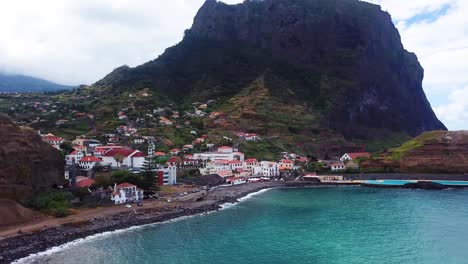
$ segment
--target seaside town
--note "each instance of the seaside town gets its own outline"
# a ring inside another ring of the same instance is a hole
[[[345,153],[336,159],[311,161],[312,158],[286,152],[278,153],[278,160],[258,160],[254,158],[247,157],[235,147],[229,146],[216,146],[210,142],[208,135],[202,135],[195,140],[179,148],[174,148],[166,152],[156,150],[153,137],[139,136],[136,128],[125,126],[119,126],[114,134],[106,134],[102,136],[108,139],[108,143],[78,135],[75,140],[69,142],[52,134],[40,134],[43,140],[58,150],[68,149],[70,151],[65,157],[65,173],[64,177],[67,183],[63,188],[81,189],[85,194],[102,199],[111,201],[116,204],[140,203],[146,197],[141,186],[137,183],[125,182],[125,178],[136,179],[131,176],[146,173],[153,174],[154,186],[188,186],[198,185],[204,188],[219,186],[233,186],[243,184],[281,180],[296,181],[337,182],[344,182],[345,178],[338,173],[348,171],[358,171],[359,167],[357,160],[371,157],[369,152]],[[246,141],[258,141],[262,139],[256,134],[251,133],[237,132],[238,139]],[[115,143],[122,137],[132,138],[130,146]],[[329,172],[321,175],[311,170],[311,163],[321,166],[319,170]],[[203,145],[210,151],[202,152],[194,151],[195,146]],[[142,151],[131,147],[136,145],[140,147],[145,146],[148,151]],[[197,175],[191,181],[187,181],[187,174]],[[117,175],[125,175],[116,181]],[[179,195],[188,195],[183,190]],[[111,175],[106,180],[102,177]],[[151,187],[145,190],[155,190]],[[179,183],[178,177],[182,178]]]

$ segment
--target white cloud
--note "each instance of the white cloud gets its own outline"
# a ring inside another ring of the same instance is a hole
[[[451,92],[448,96],[449,100],[448,104],[433,108],[439,117],[453,125],[453,126],[462,128],[464,127],[466,128],[468,117],[468,87],[464,87],[466,88],[456,90]]]
[[[182,39],[184,30],[190,27],[198,9],[205,0],[98,0],[43,0],[39,1],[23,0],[5,0],[0,2],[0,69],[11,72],[32,75],[67,84],[93,83],[115,68],[124,64],[135,66],[155,58],[163,52],[165,48],[172,46]],[[229,4],[242,1],[229,0]]]
[[[372,2],[381,5],[383,8],[383,10],[388,10],[392,16],[395,21],[407,20],[417,15],[425,13],[433,12],[438,10],[445,5],[454,2],[453,0],[398,0],[371,0],[367,2]]]

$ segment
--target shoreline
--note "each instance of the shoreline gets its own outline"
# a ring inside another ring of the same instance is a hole
[[[298,187],[307,186],[310,184],[302,183],[295,185],[282,182],[269,182],[267,183],[258,183],[227,187],[220,187],[207,195],[204,200],[197,202],[167,204],[167,206],[159,208],[134,208],[139,210],[133,211],[121,212],[116,214],[102,217],[97,216],[87,220],[63,224],[55,227],[46,227],[37,231],[10,236],[0,240],[0,263],[9,263],[30,257],[67,244],[76,242],[111,232],[128,230],[129,228],[136,227],[140,228],[148,225],[162,223],[181,218],[205,214],[206,213],[215,212],[228,207],[248,198],[249,195],[268,189],[282,187]]]
[[[124,210],[119,205],[111,207],[118,209],[115,213],[102,215],[97,214],[87,218],[61,223],[54,226],[49,226],[27,232],[12,233],[0,239],[0,263],[10,263],[30,257],[34,257],[49,250],[63,246],[102,235],[106,235],[110,232],[123,231],[133,228],[141,228],[149,225],[162,223],[188,217],[214,212],[231,207],[249,198],[251,194],[257,193],[261,191],[275,188],[320,187],[353,186],[362,184],[341,184],[333,183],[323,184],[311,182],[287,182],[277,181],[275,182],[253,183],[227,187],[218,187],[207,194],[202,201],[194,202],[179,202],[167,203],[162,206],[156,207],[148,206],[151,201],[145,203],[148,207],[132,207],[132,209]],[[22,229],[15,226],[9,229],[15,230]]]

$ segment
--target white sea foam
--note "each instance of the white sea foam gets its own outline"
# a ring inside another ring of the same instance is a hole
[[[49,249],[43,252],[32,254],[27,257],[21,258],[11,263],[13,264],[24,264],[35,263],[42,258],[68,249],[81,244],[95,240],[103,239],[104,238],[122,233],[136,230],[153,226],[163,224],[176,222],[191,218],[205,215],[217,212],[216,210],[212,211],[206,212],[203,213],[179,217],[162,222],[153,223],[144,225],[133,226],[128,228],[105,232],[78,239]],[[239,199],[238,202],[232,203],[226,203],[222,205],[220,210],[228,209],[236,205],[257,195],[265,192],[271,189],[264,189],[257,192],[251,193]]]

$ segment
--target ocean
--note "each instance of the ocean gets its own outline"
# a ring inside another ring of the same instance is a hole
[[[253,264],[298,263],[330,264],[371,263],[451,264],[468,262],[468,190],[455,190],[433,191],[352,187],[321,187],[317,188],[286,188],[264,191],[217,212],[156,224],[103,234],[66,245],[19,261],[18,263],[113,263],[169,263],[173,264],[202,263],[236,263]]]

